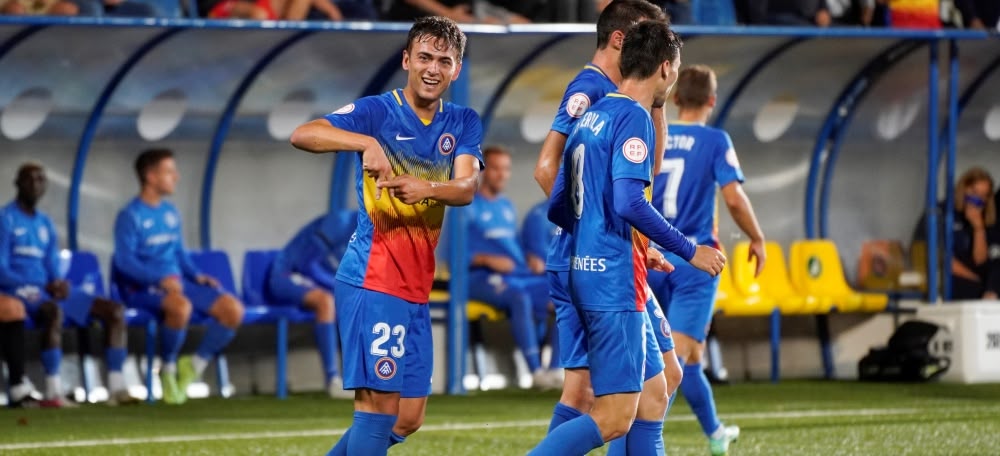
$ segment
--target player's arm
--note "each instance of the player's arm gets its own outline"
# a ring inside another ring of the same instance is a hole
[[[291,136],[290,141],[293,146],[301,150],[312,153],[358,152],[362,154],[362,165],[367,174],[378,182],[390,180],[394,175],[391,165],[382,147],[374,137],[347,130],[333,125],[335,121],[357,125],[358,121],[347,116],[349,112],[342,115],[335,113],[323,119],[317,119],[301,125],[294,130]],[[376,193],[376,199],[380,199],[381,193],[380,188]],[[355,108],[360,110],[365,108]]]
[[[0,218],[0,287],[9,288],[14,288],[22,285],[28,282],[27,277],[14,271],[11,266],[11,255],[10,247],[12,243],[11,235],[13,228],[11,221],[6,215]]]
[[[569,204],[566,186],[566,171],[561,168],[555,180],[550,198],[550,203],[548,213],[548,219],[567,232],[572,233],[573,216],[569,214],[571,210]]]
[[[551,195],[553,188],[561,163],[564,148],[567,141],[567,136],[561,132],[550,130],[543,143],[534,171],[534,177],[536,181],[540,186],[547,197]]]
[[[544,244],[544,231],[548,227],[545,227],[538,208],[534,208],[528,215],[522,225],[520,236],[521,245],[525,253],[526,260],[531,271],[536,274],[543,274],[545,269]]]
[[[480,162],[477,157],[470,155],[461,155],[455,158],[454,171],[454,178],[445,182],[431,182],[408,175],[401,175],[387,181],[377,183],[378,188],[388,190],[390,195],[406,204],[414,205],[429,199],[437,201],[449,206],[465,206],[471,203],[478,188]]]
[[[141,260],[137,254],[140,239],[139,230],[136,222],[127,212],[123,211],[117,217],[114,228],[115,250],[113,257],[114,266],[123,274],[133,281],[143,285],[156,285],[168,278],[163,276],[161,271],[151,267]]]
[[[741,230],[750,238],[751,246],[748,261],[752,261],[756,256],[757,262],[755,276],[759,275],[765,264],[765,238],[748,197],[744,191],[739,181],[733,181],[723,186],[721,190],[725,203],[733,219]]]
[[[46,223],[50,235],[50,241],[47,247],[45,255],[45,264],[47,276],[47,281],[46,290],[56,299],[65,299],[69,294],[69,283],[63,279],[60,273],[60,250],[58,240],[54,226],[50,222]]]

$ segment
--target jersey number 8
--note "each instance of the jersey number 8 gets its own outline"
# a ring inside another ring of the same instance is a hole
[[[403,325],[397,325],[391,328],[387,323],[379,322],[374,325],[372,333],[380,335],[372,342],[370,350],[372,355],[381,357],[385,356],[391,352],[392,357],[398,358],[402,358],[405,353],[405,349],[404,342],[406,330]],[[390,334],[397,337],[396,345],[387,350],[382,346],[390,339]]]
[[[581,218],[584,207],[584,187],[583,180],[584,162],[585,148],[584,144],[580,144],[574,151],[571,158],[572,162],[571,174],[572,182],[571,196],[573,201],[575,215],[577,219]]]

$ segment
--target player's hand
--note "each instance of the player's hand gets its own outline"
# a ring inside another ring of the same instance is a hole
[[[68,282],[64,280],[53,280],[46,285],[46,290],[54,299],[58,300],[62,300],[67,298],[69,294],[70,290],[70,286]]]
[[[391,165],[381,145],[372,138],[371,144],[362,151],[362,161],[363,169],[369,177],[375,180],[377,184],[388,181],[394,177],[394,173]],[[382,186],[377,186],[375,194],[376,200],[380,199],[382,191]]]
[[[726,263],[726,257],[718,250],[712,247],[701,245],[697,245],[694,257],[690,260],[690,264],[708,273],[714,277],[720,274]]]
[[[431,183],[409,175],[404,174],[393,178],[391,180],[380,182],[376,185],[380,189],[388,189],[390,195],[406,204],[412,205],[420,202],[430,197]]]
[[[183,286],[181,281],[179,277],[172,275],[171,276],[167,276],[161,279],[159,283],[159,287],[168,294],[179,293],[183,293]]]
[[[750,243],[747,261],[752,263],[756,257],[756,264],[754,276],[755,278],[759,276],[763,269],[766,259],[766,255],[765,240],[757,240]]]
[[[545,260],[535,255],[530,254],[526,256],[529,269],[532,273],[536,275],[540,275],[544,274],[546,269],[546,265]]]
[[[816,13],[815,18],[815,22],[817,26],[822,27],[828,27],[832,24],[832,19],[829,11],[825,9],[821,9]]]
[[[498,256],[488,256],[486,262],[486,266],[493,271],[498,273],[505,274],[513,272],[516,267],[515,263],[510,257],[496,255]]]
[[[199,274],[196,278],[196,283],[206,286],[214,288],[219,288],[220,284],[217,279],[211,276],[203,274]]]
[[[655,270],[667,273],[673,272],[675,268],[670,262],[666,260],[663,254],[658,250],[654,248],[648,248],[647,254],[646,267],[651,270]]]
[[[451,8],[447,16],[448,18],[460,23],[474,23],[478,22],[477,18],[471,14],[471,9],[469,5],[458,5]]]
[[[997,300],[998,296],[996,292],[992,291],[988,291],[984,293],[982,298],[985,300]]]

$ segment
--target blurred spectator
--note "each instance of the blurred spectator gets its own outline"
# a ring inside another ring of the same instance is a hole
[[[944,213],[939,219],[939,235],[944,236],[944,229],[951,228],[954,249],[951,265],[952,271],[952,298],[958,300],[978,299],[995,295],[1000,291],[999,274],[991,269],[990,252],[990,244],[1000,244],[1000,239],[996,239],[996,206],[993,198],[994,180],[986,170],[974,166],[961,175],[956,184],[954,207],[954,224],[950,228],[944,225]],[[915,242],[927,242],[926,227],[926,215],[918,223],[913,237]],[[943,212],[945,206],[943,202],[939,205],[939,211]],[[988,239],[992,235],[993,239]]]
[[[656,3],[662,7],[669,17],[671,24],[681,25],[694,23],[694,19],[691,2],[688,0],[662,0]]]
[[[483,0],[395,0],[389,10],[385,19],[393,21],[412,21],[420,17],[432,15],[444,16],[461,23],[516,24],[530,23],[531,21],[496,4]]]
[[[560,228],[550,221],[547,216],[549,204],[548,199],[544,199],[529,211],[522,225],[520,236],[522,246],[529,270],[534,274],[539,275],[545,274],[546,267],[546,260],[551,242]]]
[[[894,28],[907,28],[940,29],[942,25],[940,15],[940,2],[937,0],[888,0],[890,25]]]
[[[75,3],[65,0],[7,0],[0,9],[0,14],[7,15],[45,15],[68,16],[76,16],[79,12],[79,7]]]
[[[358,20],[375,21],[379,19],[378,12],[374,4],[373,0],[336,0],[334,3],[341,13],[344,20]]]
[[[833,21],[834,25],[847,26],[871,26],[873,22],[876,3],[875,0],[826,0],[826,6]]]
[[[831,26],[832,18],[826,4],[825,0],[743,0],[742,9],[746,17],[746,21],[751,24],[762,24],[792,26],[809,26],[813,25],[823,27]]]
[[[283,20],[305,20],[310,12],[310,8],[314,9],[317,17],[327,20],[338,21],[344,18],[339,8],[330,0],[198,0],[199,16],[217,19]]]
[[[1000,21],[1000,0],[955,0],[956,6],[961,14],[965,28],[976,29],[996,30]]]

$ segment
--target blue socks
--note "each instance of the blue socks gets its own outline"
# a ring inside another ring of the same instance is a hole
[[[514,338],[524,357],[530,372],[534,372],[541,368],[541,360],[537,334],[531,300],[528,294],[519,290],[511,290],[505,294],[504,298],[509,299],[510,321]]]
[[[61,349],[57,348],[42,351],[41,355],[41,359],[46,376],[55,376],[59,374],[60,364],[61,366],[62,353]]]
[[[121,372],[127,355],[125,348],[106,348],[105,357],[108,371],[113,372]]]
[[[389,441],[389,445],[387,446],[391,447],[398,444],[404,443],[406,439],[406,437],[400,435],[394,432],[391,432],[390,434]]]
[[[628,433],[623,437],[614,440],[610,442],[609,447],[608,456],[623,456],[627,454],[630,456],[661,456],[665,454],[665,449],[663,437],[663,421],[648,421],[636,419],[633,423]]]
[[[685,365],[683,366],[684,376],[680,388],[701,426],[705,435],[710,436],[721,424],[717,416],[714,399],[709,382],[703,371],[701,363]]]
[[[186,329],[174,329],[164,326],[160,327],[160,341],[161,357],[164,363],[176,363],[178,355],[183,345],[186,335]]]
[[[338,342],[335,336],[334,325],[331,321],[327,323],[316,323],[314,327],[315,340],[317,345],[325,375],[327,381],[336,376],[337,376],[336,355],[338,351]]]
[[[588,415],[583,415],[564,423],[550,433],[532,450],[527,455],[532,456],[583,456],[593,449],[601,447],[604,443],[600,430],[592,418]]]
[[[583,413],[576,409],[568,406],[561,403],[557,403],[554,409],[552,418],[547,432],[550,433],[559,426],[566,422],[579,417],[583,415]]]
[[[336,445],[325,455],[327,456],[347,456],[347,447],[352,428],[349,428],[343,435]],[[402,443],[406,440],[406,437],[399,435],[394,432],[390,432],[388,446],[389,447]]]
[[[212,359],[225,348],[235,335],[235,330],[225,327],[213,318],[207,323],[207,330],[196,352],[197,355],[203,359],[208,360]]]
[[[387,454],[390,435],[397,416],[391,415],[361,412],[355,411],[351,431],[343,436],[341,440],[347,440],[346,454],[353,456],[381,456]]]

